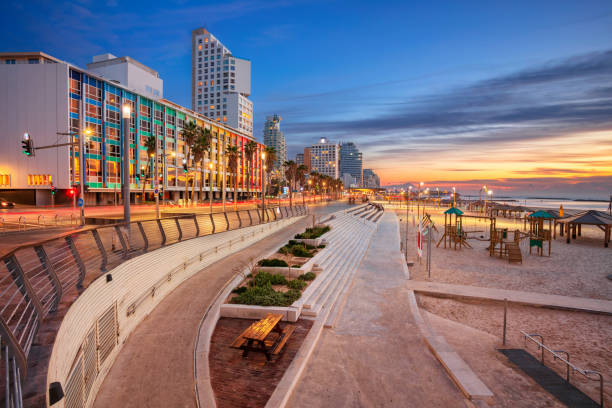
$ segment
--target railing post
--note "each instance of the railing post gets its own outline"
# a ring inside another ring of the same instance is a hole
[[[214,234],[215,232],[216,227],[214,221],[213,214],[211,213],[208,215],[210,216],[210,220],[212,225],[212,230],[211,234]]]
[[[251,215],[250,210],[246,210],[249,217],[250,224],[248,225],[252,226],[253,224],[252,216]]]
[[[193,217],[194,225],[195,223],[196,232],[195,236],[198,237],[200,235],[200,231],[199,226],[197,219],[197,217],[194,213]]]
[[[175,224],[176,222],[177,229],[179,233],[178,237],[178,241],[181,241],[182,239],[182,230],[177,216],[175,219]]]
[[[162,238],[161,246],[165,245],[166,241],[166,237],[165,232],[164,230],[160,219],[157,219],[158,228],[159,228]]]
[[[148,248],[148,240],[145,233],[144,229],[141,222],[139,220],[137,223],[138,227],[143,239],[144,245],[143,252],[146,252]]]
[[[65,240],[69,248],[77,266],[79,270],[79,277],[76,286],[79,290],[83,288],[83,283],[85,276],[86,269],[74,243],[74,242],[71,236],[65,236]]]
[[[25,275],[22,268],[14,254],[9,257],[4,259],[4,261],[12,276],[22,295],[27,299],[31,299],[34,306],[37,312],[39,323],[44,315],[41,303]],[[20,280],[24,284],[20,285]]]
[[[242,221],[240,215],[240,211],[236,211],[236,214],[238,218],[239,222],[239,227],[237,228],[242,228]]]
[[[258,218],[259,219],[258,224],[261,224],[262,222],[262,217],[259,211],[260,210],[255,211],[257,212]],[[263,214],[263,211],[262,212]]]
[[[101,256],[102,260],[100,268],[101,272],[106,272],[106,268],[108,261],[107,253],[106,252],[97,230],[98,229],[96,229],[91,230],[91,231],[99,251],[100,251]]]
[[[223,213],[226,221],[226,225],[227,225],[226,231],[229,231],[230,229],[230,224],[227,216],[227,212],[225,212]]]
[[[55,291],[55,299],[50,311],[56,312],[60,300],[62,296],[62,287],[53,266],[49,260],[47,255],[42,245],[38,245],[34,247],[41,264],[46,271],[49,276],[49,278],[54,287]]]
[[[0,318],[0,335],[2,339],[3,347],[5,347],[5,352],[2,358],[4,358],[6,367],[8,367],[9,360],[11,357],[16,361],[20,368],[24,378],[26,378],[27,372],[27,359],[18,341],[10,330],[3,318]],[[6,379],[6,385],[8,389],[8,376]],[[8,393],[4,396],[8,401]]]
[[[127,244],[124,237],[119,225],[118,225],[114,227],[117,234],[123,250],[123,258],[127,260],[128,254],[128,249]]]

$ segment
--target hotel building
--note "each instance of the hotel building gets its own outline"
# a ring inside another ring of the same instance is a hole
[[[192,32],[192,109],[197,112],[213,120],[227,125],[251,136],[253,132],[253,104],[248,98],[251,91],[251,61],[235,57],[220,41],[204,28],[198,28]]]
[[[247,186],[251,186],[251,192],[260,191],[260,155],[263,145],[259,144],[254,163],[246,163],[244,156],[240,159],[237,174],[224,174],[224,153],[227,146],[236,145],[241,149],[253,139],[251,135],[162,98],[161,80],[157,82],[155,72],[128,57],[98,56],[91,65],[94,72],[80,68],[40,52],[29,53],[0,53],[0,141],[3,147],[0,151],[0,194],[10,197],[10,193],[29,192],[31,197],[28,201],[41,205],[50,203],[52,185],[58,190],[55,202],[61,202],[82,179],[79,164],[79,144],[35,151],[34,157],[22,154],[20,144],[27,132],[36,147],[83,140],[85,161],[84,165],[85,201],[89,204],[109,204],[121,189],[121,161],[127,156],[130,162],[131,201],[139,200],[143,191],[151,193],[157,184],[153,176],[157,168],[158,182],[164,198],[177,201],[183,197],[187,176],[197,193],[202,185],[206,196],[210,190],[209,164],[212,160],[212,192],[219,198],[224,185],[227,193],[233,192],[233,177],[238,177],[238,194],[247,195]],[[182,161],[187,151],[181,130],[189,121],[212,131],[212,157],[195,164],[192,157],[187,164],[188,172],[184,173]],[[129,127],[130,147],[128,154],[122,151],[123,128],[120,111],[126,104],[132,109]],[[150,136],[156,139],[156,151],[150,157],[145,146]]]
[[[362,185],[362,154],[353,142],[347,142],[345,143],[341,143],[340,148],[340,174],[346,187],[357,187]]]
[[[329,176],[335,179],[340,178],[339,167],[339,163],[340,153],[339,146],[336,142],[331,142],[326,138],[321,138],[320,141],[312,146],[310,151],[311,161],[311,171],[317,172],[321,174]]]
[[[276,114],[271,116],[267,116],[264,126],[263,133],[263,139],[264,145],[274,148],[276,153],[276,159],[274,162],[274,170],[278,170],[282,174],[284,174],[284,169],[283,165],[287,160],[286,141],[282,131],[280,129],[280,123],[282,119],[280,116]]]

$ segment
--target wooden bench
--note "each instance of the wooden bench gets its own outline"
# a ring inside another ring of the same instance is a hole
[[[252,324],[238,336],[232,344],[231,347],[243,350],[243,357],[246,357],[250,351],[265,353],[267,361],[271,360],[271,355],[278,355],[282,350],[295,329],[295,325],[286,325],[282,329],[279,324],[282,318],[282,314],[277,314],[269,313],[262,319]],[[272,338],[268,338],[273,331],[277,335]]]

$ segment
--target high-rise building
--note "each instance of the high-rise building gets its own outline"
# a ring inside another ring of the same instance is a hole
[[[129,156],[131,193],[133,199],[142,195],[143,190],[150,194],[160,186],[164,197],[173,200],[183,198],[186,180],[182,162],[187,150],[182,133],[185,123],[194,122],[199,126],[208,128],[212,133],[213,170],[209,169],[209,157],[203,162],[195,162],[192,155],[187,165],[189,173],[195,178],[188,187],[198,193],[202,184],[204,194],[209,194],[212,174],[212,191],[218,198],[222,191],[233,192],[234,177],[238,177],[238,195],[247,196],[247,187],[251,192],[259,190],[262,145],[258,144],[254,162],[248,164],[241,158],[238,165],[238,174],[229,174],[218,164],[224,162],[225,146],[233,145],[241,147],[253,140],[251,136],[167,100],[150,97],[145,91],[137,92],[126,84],[99,75],[39,52],[26,53],[0,53],[0,122],[0,146],[7,147],[0,150],[0,194],[8,197],[15,192],[22,192],[29,197],[27,201],[41,205],[50,204],[52,187],[57,189],[56,202],[64,200],[73,192],[72,188],[84,181],[86,204],[108,204],[121,189],[121,161]],[[61,143],[61,147],[36,151],[34,158],[20,153],[19,146],[26,132],[36,147]],[[128,132],[132,143],[128,153],[122,150],[123,131],[122,110],[126,105],[132,109]],[[157,141],[157,148],[152,158],[147,151],[146,142],[152,135]],[[83,146],[84,163],[81,167],[80,146]],[[126,62],[134,61],[124,56]],[[66,142],[76,142],[72,147]],[[159,180],[153,179],[156,172]]]
[[[296,156],[296,164],[299,165],[297,166],[304,165],[304,153],[297,153]]]
[[[364,169],[363,172],[363,186],[367,188],[380,188],[380,180],[378,175],[371,169]]]
[[[307,171],[310,172],[312,167],[311,164],[312,154],[312,149],[309,147],[305,147],[304,150],[304,164],[307,168]]]
[[[331,177],[337,180],[340,176],[339,169],[339,144],[334,142],[330,142],[327,138],[323,137],[320,141],[311,147],[311,170]]]
[[[280,129],[280,123],[282,119],[279,115],[276,114],[266,117],[263,133],[263,139],[264,145],[275,148],[276,154],[276,159],[274,163],[274,169],[284,172],[283,164],[287,161],[286,144],[285,138],[282,131]]]
[[[351,186],[354,184],[358,186],[362,184],[362,154],[353,142],[348,142],[340,144],[340,175],[344,178],[344,174],[349,174],[352,178]]]
[[[204,28],[198,28],[192,32],[192,106],[193,110],[211,119],[252,135],[253,131],[253,104],[248,98],[251,91],[251,61],[235,57],[222,43]]]

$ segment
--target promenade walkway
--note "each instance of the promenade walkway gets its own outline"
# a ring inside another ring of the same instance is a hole
[[[415,292],[446,297],[456,297],[500,301],[506,299],[510,302],[520,304],[541,307],[578,311],[599,313],[612,315],[612,301],[596,299],[575,297],[511,290],[444,283],[411,280],[407,282],[407,288],[414,290]]]
[[[226,283],[236,272],[236,266],[246,263],[250,259],[264,255],[276,249],[284,243],[289,236],[301,231],[312,221],[308,217],[231,256],[223,259],[200,272],[185,282],[163,300],[130,336],[105,379],[95,400],[94,407],[161,407],[196,407],[194,384],[194,354],[195,339],[200,321],[209,306]],[[339,209],[337,205],[315,209],[316,214],[326,214]]]
[[[464,398],[446,374],[439,363],[428,350],[410,311],[409,299],[406,295],[406,279],[399,250],[399,230],[397,216],[390,211],[383,215],[366,254],[356,274],[354,283],[342,312],[333,329],[325,329],[308,365],[287,406],[295,407],[465,407]]]

